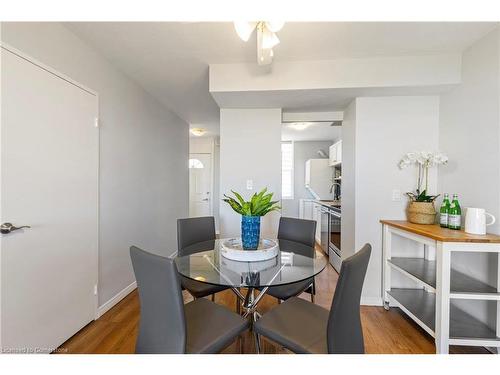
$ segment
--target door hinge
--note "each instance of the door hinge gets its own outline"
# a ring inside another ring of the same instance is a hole
[[[94,120],[94,126],[97,128],[99,128],[99,118],[96,117]]]
[[[94,295],[97,295],[98,293],[98,287],[96,283],[94,286]]]

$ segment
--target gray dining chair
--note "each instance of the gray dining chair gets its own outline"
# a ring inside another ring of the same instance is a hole
[[[189,251],[189,247],[197,243],[216,239],[215,224],[214,217],[197,217],[195,218],[186,218],[177,220],[177,231],[178,253],[179,256],[189,255],[200,250],[193,250]],[[213,302],[215,293],[229,289],[227,287],[212,285],[200,282],[181,276],[181,284],[182,288],[187,290],[194,298],[202,298],[211,295]]]
[[[257,348],[259,348],[259,335],[264,336],[296,353],[337,354],[364,354],[364,348],[363,334],[360,318],[360,301],[362,289],[371,252],[370,244],[365,244],[361,250],[354,255],[343,261],[333,300],[330,311],[300,298],[292,297],[262,316],[254,325],[254,332],[256,336]]]
[[[305,245],[308,252],[308,254],[300,254],[303,255],[312,257],[314,256],[316,224],[316,221],[285,217],[281,217],[279,222],[278,235],[278,240],[284,240],[291,241]],[[300,282],[279,286],[270,287],[267,292],[267,294],[277,298],[279,302],[283,301],[300,294],[305,291],[310,294],[311,300],[314,304],[315,285],[314,278],[311,278]]]
[[[249,321],[223,307],[203,298],[195,300],[184,305],[183,301],[178,272],[174,260],[149,253],[132,245],[130,252],[133,267],[137,282],[140,301],[140,325],[135,351],[142,354],[171,353],[218,353],[230,344],[249,327]]]

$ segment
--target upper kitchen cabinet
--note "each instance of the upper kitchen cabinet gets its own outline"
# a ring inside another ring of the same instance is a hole
[[[341,164],[342,160],[342,142],[341,140],[337,142],[330,146],[329,151],[329,166],[333,166]]]

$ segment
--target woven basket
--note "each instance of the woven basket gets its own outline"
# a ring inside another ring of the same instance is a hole
[[[421,224],[435,224],[436,214],[437,214],[433,202],[410,202],[407,211],[408,221],[412,223]]]

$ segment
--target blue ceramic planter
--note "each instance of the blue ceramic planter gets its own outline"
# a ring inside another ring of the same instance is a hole
[[[259,241],[260,235],[260,226],[261,216],[242,216],[241,225],[241,233],[243,248],[246,250],[253,250],[257,249]]]

